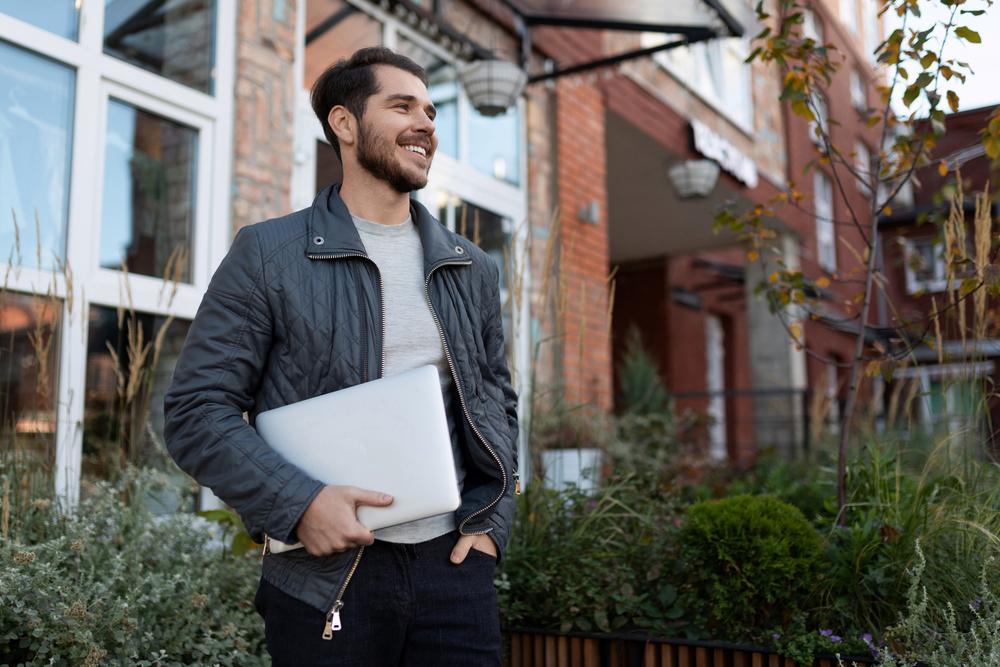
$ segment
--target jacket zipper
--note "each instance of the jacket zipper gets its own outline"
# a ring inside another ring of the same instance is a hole
[[[458,527],[459,534],[464,535],[484,534],[490,532],[492,528],[474,533],[466,533],[464,527],[474,517],[487,511],[502,500],[507,488],[507,476],[502,464],[494,449],[490,446],[473,421],[465,400],[462,388],[458,378],[443,329],[430,297],[429,288],[430,279],[435,271],[439,268],[450,265],[471,265],[471,260],[461,262],[447,262],[434,266],[428,274],[425,280],[425,295],[432,315],[440,336],[451,375],[456,388],[465,417],[473,431],[487,451],[495,461],[501,473],[502,481],[501,491],[497,498],[479,510],[466,517]]]
[[[344,605],[343,598],[348,585],[357,569],[366,547],[361,545],[344,582],[339,590],[335,601],[327,615],[322,636],[322,640],[331,640],[334,632],[339,631],[342,627],[340,612]],[[370,262],[375,267],[379,285],[379,299],[381,318],[380,356],[378,377],[382,377],[384,371],[385,351],[384,347],[385,335],[385,317],[384,288],[382,277],[377,264],[366,253],[357,252],[330,255],[317,255],[307,254],[308,258],[323,260],[350,257],[361,257]],[[365,379],[369,379],[367,373],[367,361],[365,361],[363,370]]]
[[[344,607],[343,597],[350,582],[359,564],[366,546],[361,546],[356,556],[345,580],[338,592],[336,600],[331,609],[327,614],[322,636],[322,640],[331,640],[334,632],[339,631],[342,627],[340,616],[340,610]]]

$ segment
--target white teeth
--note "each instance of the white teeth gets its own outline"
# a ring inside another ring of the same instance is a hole
[[[414,152],[426,157],[426,151],[423,147],[410,145],[405,145],[404,148],[410,152]]]

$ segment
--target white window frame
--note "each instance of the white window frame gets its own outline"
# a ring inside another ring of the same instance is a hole
[[[852,68],[849,73],[849,83],[851,102],[853,107],[859,112],[866,112],[868,107],[867,93],[864,80],[856,68]]]
[[[831,273],[837,272],[836,234],[836,229],[833,219],[833,195],[832,184],[828,176],[817,168],[813,173],[813,188],[816,228],[817,261],[821,268]]]
[[[810,121],[809,131],[810,137],[813,142],[820,150],[825,151],[825,141],[830,139],[829,130],[829,108],[827,99],[824,93],[814,89],[810,94],[811,110],[815,118]]]
[[[708,401],[707,414],[712,420],[708,427],[709,454],[712,459],[719,461],[727,459],[727,428],[725,367],[726,359],[726,337],[721,318],[714,314],[707,314],[705,320],[706,376],[706,386],[709,396]]]
[[[88,313],[90,306],[133,306],[136,311],[192,319],[212,273],[226,251],[232,235],[230,223],[230,180],[235,82],[236,3],[232,0],[218,0],[214,25],[214,92],[212,96],[103,53],[104,1],[80,0],[78,42],[0,13],[0,39],[75,69],[69,203],[64,256],[74,278],[69,286],[61,272],[12,267],[7,287],[14,292],[50,294],[63,302],[60,334],[56,402],[55,493],[68,509],[79,501],[87,353]],[[129,274],[127,290],[123,273],[98,267],[106,133],[107,101],[110,96],[199,130],[194,230],[190,249],[192,283],[179,285],[171,304],[164,303],[163,279]],[[0,263],[0,270],[7,272],[6,263]]]
[[[871,63],[876,63],[875,52],[881,41],[882,37],[877,9],[877,3],[873,0],[862,0],[861,4],[862,10],[862,14],[861,18],[862,24],[864,47],[867,56]]]
[[[824,34],[822,22],[817,19],[814,10],[805,7],[802,11],[803,16],[802,35],[803,38],[812,38],[820,47],[824,42]]]
[[[754,135],[754,118],[752,73],[750,65],[744,65],[739,69],[741,79],[735,83],[726,79],[726,58],[742,63],[750,53],[750,38],[716,38],[710,40],[655,53],[652,59],[675,80],[747,135]],[[645,32],[640,34],[641,47],[651,47],[665,43],[669,37],[661,33]]]
[[[839,6],[841,23],[853,34],[858,34],[857,0],[840,0]],[[875,0],[862,0],[866,2]]]
[[[903,237],[904,257],[904,266],[906,281],[907,294],[943,292],[947,287],[947,278],[946,263],[942,253],[943,248],[941,242],[936,240],[932,237]],[[931,246],[934,264],[932,268],[933,274],[931,278],[925,279],[919,279],[911,263],[914,257],[918,253],[917,246]]]
[[[465,159],[469,148],[465,130],[465,116],[472,108],[463,89],[459,84],[457,112],[458,134],[458,159],[441,153],[435,155],[427,186],[416,193],[416,199],[436,216],[438,202],[453,196],[500,215],[511,228],[512,262],[524,271],[521,302],[511,315],[514,340],[510,341],[512,382],[519,396],[519,418],[525,423],[529,416],[531,342],[530,337],[530,303],[531,275],[528,251],[527,136],[524,100],[518,100],[516,111],[519,119],[518,186],[474,169]],[[328,143],[324,131],[311,106],[308,92],[302,89],[301,73],[304,69],[304,48],[296,49],[297,103],[295,118],[294,162],[291,187],[293,209],[309,207],[315,198],[316,152],[317,142]],[[457,67],[461,65],[454,55],[426,38],[396,17],[363,0],[344,0],[382,23],[382,44],[393,49],[400,34],[427,51]],[[526,483],[531,475],[525,429],[520,429],[519,461],[521,480]],[[299,23],[297,43],[304,44],[304,24]],[[443,221],[454,231],[454,222]]]
[[[866,143],[860,139],[856,139],[855,146],[855,171],[857,172],[859,189],[863,195],[868,196],[871,194],[871,153]]]

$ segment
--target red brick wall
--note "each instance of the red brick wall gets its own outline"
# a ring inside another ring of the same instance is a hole
[[[604,103],[603,95],[597,86],[577,80],[564,80],[557,83],[557,170],[561,244],[559,266],[562,305],[559,310],[563,336],[562,359],[566,398],[570,403],[586,402],[608,409],[612,404],[609,307],[607,278],[609,269],[608,245]],[[580,209],[592,202],[596,202],[599,214],[597,224],[583,223],[578,216]]]
[[[289,212],[294,124],[294,85],[295,3],[287,1],[284,22],[275,21],[270,0],[238,4],[235,123],[233,175],[233,223],[236,228]]]

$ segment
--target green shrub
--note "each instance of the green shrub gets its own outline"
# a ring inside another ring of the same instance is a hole
[[[508,548],[497,581],[502,621],[509,627],[529,627],[559,631],[616,631],[641,630],[661,636],[676,636],[685,614],[678,601],[677,575],[672,566],[677,558],[676,524],[680,511],[672,496],[663,493],[661,489],[637,477],[614,478],[589,494],[574,488],[560,492],[535,484],[529,485],[519,499],[519,507]]]
[[[680,535],[683,557],[684,579],[687,583],[687,606],[700,611],[698,615],[707,620],[707,631],[717,638],[758,641],[764,628],[784,627],[801,614],[811,598],[821,556],[821,543],[817,532],[796,508],[769,496],[735,496],[727,499],[700,502],[690,507]]]
[[[217,531],[206,522],[190,515],[152,516],[145,501],[161,481],[145,476],[126,478],[115,485],[99,484],[71,518],[59,515],[49,499],[34,499],[31,517],[21,517],[0,548],[0,655],[4,664],[163,665],[215,664],[248,666],[265,664],[261,623],[251,604],[259,572],[255,558],[233,556]]]

